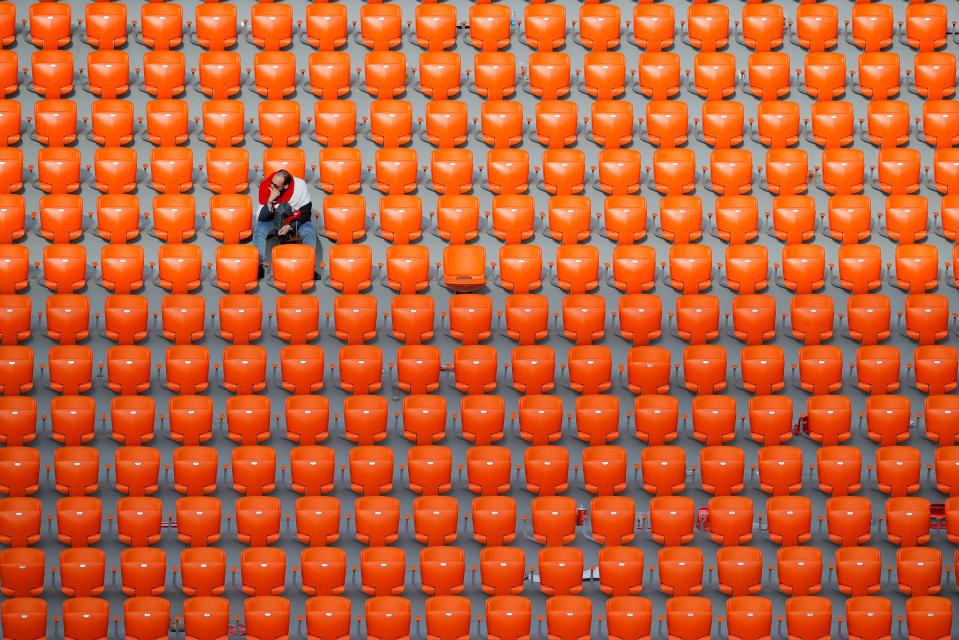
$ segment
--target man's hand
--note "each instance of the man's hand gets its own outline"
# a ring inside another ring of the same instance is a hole
[[[275,186],[271,184],[270,187],[269,202],[273,202],[280,196],[280,192]]]
[[[277,234],[282,236],[285,235],[289,234],[291,230],[291,225],[287,224],[281,227],[277,232]]]

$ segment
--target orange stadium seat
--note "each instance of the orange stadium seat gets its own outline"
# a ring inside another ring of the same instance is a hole
[[[137,41],[151,49],[158,50],[167,50],[182,45],[183,9],[179,6],[154,6],[146,5],[141,8],[140,23],[136,33]]]
[[[552,100],[561,99],[567,97],[573,84],[571,77],[572,72],[568,54],[561,53],[535,53],[530,55],[530,66],[528,70],[522,67],[520,71],[522,76],[528,76],[527,81],[523,83],[524,91],[538,98]],[[585,84],[584,89],[588,92],[588,88]]]
[[[36,47],[46,50],[59,49],[69,45],[72,37],[72,15],[71,8],[66,5],[49,5],[45,3],[35,3],[29,7],[29,21],[24,21],[29,39]]]
[[[619,47],[622,26],[621,21],[621,12],[619,7],[610,5],[604,6],[587,3],[580,9],[578,24],[574,30],[573,37],[575,41],[591,51],[605,51]]]
[[[230,5],[219,5],[219,3],[204,3],[195,7],[194,18],[190,34],[190,42],[210,51],[221,51],[236,44],[238,31],[237,22],[238,13],[236,8]]]
[[[894,28],[893,15],[887,6],[877,6],[868,7],[855,7],[852,12],[851,30],[847,23],[846,40],[867,52],[873,52],[889,46],[893,43],[893,32]]]
[[[410,36],[411,41],[428,51],[441,51],[455,46],[457,35],[457,13],[455,8],[447,6],[430,6],[425,4],[418,7],[415,12],[415,31],[411,31]]]
[[[422,54],[419,59],[419,82],[415,84],[415,89],[428,97],[438,99],[446,99],[456,96],[460,92],[463,82],[461,75],[461,60],[458,54],[440,51],[430,51]],[[480,64],[479,57],[486,55],[498,56],[500,54],[478,54],[476,65]],[[515,78],[515,68],[513,74]]]
[[[539,52],[551,52],[565,45],[567,26],[567,19],[565,7],[559,6],[538,6],[531,4],[526,7],[524,14],[523,28],[520,39],[525,45]]]
[[[682,21],[683,41],[695,49],[706,52],[713,52],[724,47],[728,44],[729,27],[729,12],[727,7],[721,6],[691,5],[687,11],[686,20]]]

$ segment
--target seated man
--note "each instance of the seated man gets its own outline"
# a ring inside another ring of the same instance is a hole
[[[312,207],[307,185],[304,180],[295,177],[287,170],[281,169],[268,176],[259,186],[259,200],[260,208],[254,221],[253,242],[258,251],[261,267],[267,263],[266,246],[267,238],[275,234],[282,242],[298,242],[316,248],[316,235],[311,221]]]

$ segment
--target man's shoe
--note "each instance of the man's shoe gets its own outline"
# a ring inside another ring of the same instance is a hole
[[[257,279],[261,279],[265,277],[265,269],[263,264],[259,264],[258,266]]]

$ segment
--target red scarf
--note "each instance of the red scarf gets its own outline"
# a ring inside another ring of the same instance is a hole
[[[258,197],[260,205],[266,205],[270,196],[270,190],[276,172],[274,172],[259,184],[259,192]],[[289,202],[293,192],[293,181],[291,180],[277,198],[275,202]]]

